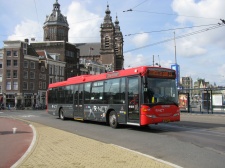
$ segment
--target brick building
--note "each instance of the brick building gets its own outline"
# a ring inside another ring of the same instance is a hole
[[[4,46],[0,53],[0,86],[1,90],[0,95],[0,103],[3,103],[5,106],[9,106],[19,108],[22,106],[26,108],[31,108],[35,104],[40,104],[44,105],[46,100],[46,91],[49,83],[52,83],[56,79],[60,80],[64,80],[64,74],[61,74],[56,71],[52,72],[52,68],[56,67],[59,69],[65,69],[65,62],[55,60],[48,54],[44,51],[45,54],[41,54],[41,51],[35,51],[33,47],[29,44],[28,40],[22,41],[16,40],[18,41],[4,41]]]

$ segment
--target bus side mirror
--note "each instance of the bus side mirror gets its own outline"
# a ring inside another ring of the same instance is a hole
[[[143,82],[144,88],[147,88],[147,77],[145,75],[143,78]]]

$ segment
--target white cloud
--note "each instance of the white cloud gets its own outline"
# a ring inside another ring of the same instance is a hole
[[[206,23],[210,21],[208,18],[214,19],[224,17],[225,11],[224,12],[225,1],[223,0],[201,0],[197,1],[193,0],[181,0],[183,1],[177,0],[173,0],[172,7],[175,12],[179,15],[177,19],[178,22],[180,23],[184,23],[188,21],[192,22],[196,24],[203,23],[203,22]],[[193,17],[185,17],[187,16],[195,16]]]
[[[190,39],[191,38],[187,39],[183,39],[177,42],[176,45],[177,48],[176,49],[180,56],[181,55],[185,57],[190,57],[197,56],[201,55],[206,54],[207,50],[203,47],[199,45],[195,45],[198,43],[198,40],[194,38]]]
[[[87,10],[84,5],[80,5],[82,4],[76,1],[71,3],[68,9],[68,13],[66,14],[70,28],[69,33],[69,41],[72,42],[76,43],[87,42],[100,42],[100,25],[103,20],[101,19],[99,15],[92,13]]]
[[[37,22],[30,20],[26,20],[24,21],[23,21],[19,24],[17,24],[14,30],[14,33],[12,35],[8,36],[8,40],[19,40],[23,41],[27,38],[28,39],[35,38],[37,40],[42,40],[41,35],[43,30],[40,27]]]
[[[149,38],[150,38],[149,35],[150,34],[144,33],[140,34],[138,34],[133,37],[132,40],[133,44],[137,47],[141,47],[147,44],[148,44]]]
[[[125,63],[124,64],[124,68],[135,67],[145,65],[146,62],[146,58],[141,54],[136,55],[132,55],[132,53],[126,53],[124,56]]]
[[[221,18],[225,15],[225,11],[223,8],[225,5],[225,0],[202,0],[198,1],[190,0],[173,0],[172,7],[174,11],[179,15],[176,20],[181,26],[186,25],[191,25],[196,26],[203,25],[216,24],[219,22],[222,22],[218,19]],[[224,29],[223,27],[207,31],[182,38],[177,44],[179,49],[180,56],[187,57],[192,57],[202,55],[208,53],[210,48],[214,47],[220,49],[225,46],[225,42],[223,37],[223,33]],[[201,30],[212,27],[211,25],[207,27],[197,27],[190,29],[187,31],[177,32],[177,36],[195,32]],[[186,17],[188,16],[195,16],[193,17]]]
[[[224,79],[225,82],[225,64],[223,64],[223,65],[217,68],[220,76]]]
[[[159,64],[162,66],[160,67],[171,68],[171,66],[173,63],[173,61],[172,60],[162,60],[162,62],[161,60]]]
[[[144,65],[151,66],[153,65],[153,60],[152,55],[151,57],[142,55],[143,54],[131,55],[133,54],[129,52],[124,55],[124,61],[125,59],[124,67],[125,69],[131,67],[146,66]],[[155,63],[154,61],[155,65],[156,63],[161,65],[162,67],[169,68],[171,67],[172,61],[170,60],[162,60],[161,62],[159,58],[155,58]]]

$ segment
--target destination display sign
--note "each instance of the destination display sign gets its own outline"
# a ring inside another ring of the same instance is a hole
[[[147,72],[147,76],[150,77],[164,77],[167,78],[165,77],[171,78],[175,78],[176,76],[175,71],[162,69],[148,69]]]

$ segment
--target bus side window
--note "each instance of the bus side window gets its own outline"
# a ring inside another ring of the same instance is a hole
[[[132,78],[129,78],[128,94],[129,104],[137,104],[139,103],[139,99],[138,84],[138,78],[136,77]]]
[[[84,88],[84,103],[89,104],[90,102],[90,87],[91,83],[85,83]]]
[[[91,86],[91,92],[90,97],[91,95],[90,99],[92,99],[89,101],[93,104],[102,104],[104,103],[103,94],[103,87],[104,89],[103,85],[103,81],[96,81],[98,82],[93,82]]]
[[[121,78],[121,82],[120,91],[120,100],[123,105],[125,102],[125,86],[126,88],[125,82],[125,78]]]

